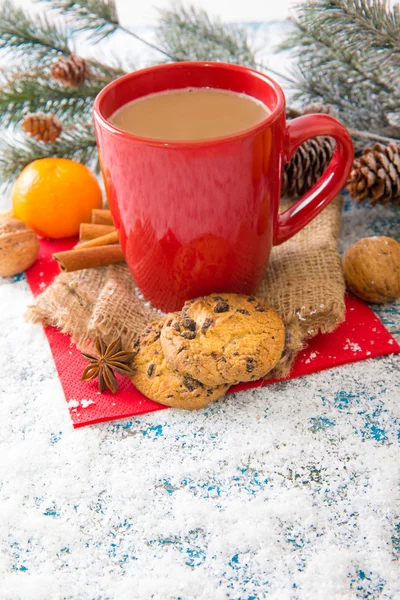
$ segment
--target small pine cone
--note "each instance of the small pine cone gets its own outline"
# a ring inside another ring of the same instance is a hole
[[[56,115],[52,114],[40,113],[29,113],[23,118],[22,127],[26,133],[40,141],[47,143],[53,143],[58,138],[62,131],[63,127],[61,121]]]
[[[324,104],[320,102],[316,102],[308,105],[303,109],[303,114],[312,114],[316,113],[327,114],[336,117],[338,116],[338,112],[332,105],[328,104]]]
[[[346,188],[354,201],[362,203],[369,198],[372,205],[379,203],[385,206],[390,202],[395,205],[400,206],[400,144],[390,142],[387,146],[380,144],[375,144],[373,148],[366,148],[360,157],[354,160],[353,167],[347,182]]]
[[[292,158],[285,166],[283,176],[281,194],[283,196],[296,197],[304,194],[316,183],[323,173],[331,160],[335,146],[334,139],[326,137],[318,137],[307,141],[301,145]]]
[[[89,68],[86,60],[72,53],[69,57],[62,56],[58,58],[52,66],[51,73],[52,78],[62,83],[65,87],[78,88],[85,80],[89,74]]]

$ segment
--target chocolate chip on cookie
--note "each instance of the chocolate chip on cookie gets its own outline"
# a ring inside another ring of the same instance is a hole
[[[196,331],[196,322],[192,319],[188,317],[182,319],[181,324],[185,329],[188,329],[194,332]]]
[[[155,369],[155,365],[154,362],[152,362],[148,365],[147,372],[148,377],[152,377],[153,374]]]
[[[201,328],[201,332],[204,334],[213,324],[213,319],[209,318],[206,318]]]
[[[178,332],[180,332],[180,323],[177,321],[176,321],[172,323],[172,327]]]
[[[190,391],[193,391],[202,385],[201,383],[188,375],[185,375],[183,379],[183,383],[186,388]]]
[[[184,331],[180,334],[182,338],[189,339],[193,339],[196,337],[196,333],[193,331],[187,330],[185,331]]]
[[[246,368],[247,372],[252,373],[256,367],[254,359],[250,357],[247,357],[246,362]]]
[[[214,307],[214,312],[217,313],[221,313],[228,312],[230,309],[229,304],[226,302],[222,300],[220,301],[218,301],[216,305]]]

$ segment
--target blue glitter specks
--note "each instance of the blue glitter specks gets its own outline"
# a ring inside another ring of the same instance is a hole
[[[142,430],[143,437],[144,436],[146,436],[154,434],[154,438],[163,436],[163,426],[159,424],[160,425],[151,426],[146,429]]]
[[[384,579],[377,575],[375,575],[371,572],[367,572],[362,569],[358,569],[355,575],[351,579],[349,588],[356,591],[355,597],[365,600],[379,600],[379,599],[386,583]]]
[[[53,445],[60,441],[62,436],[62,432],[61,431],[57,433],[52,432],[50,438],[50,443]]]
[[[400,520],[395,526],[395,530],[393,536],[392,534],[391,541],[393,550],[393,554],[394,554],[396,558],[400,558]]]
[[[334,399],[334,404],[337,409],[341,411],[349,411],[350,407],[354,404],[359,404],[358,394],[350,392],[344,391],[339,391]]]
[[[23,272],[18,274],[17,274],[13,276],[10,278],[12,283],[16,283],[22,281],[26,279],[25,273]]]
[[[175,492],[179,488],[171,484],[170,480],[169,479],[165,479],[162,484],[162,485],[168,494],[171,494]]]
[[[222,575],[220,586],[226,587],[227,592],[225,597],[237,600],[260,600],[267,597],[270,583],[266,578],[266,573],[257,573],[254,569],[254,563],[253,559],[257,554],[253,551],[246,550],[237,553],[232,556],[228,562],[226,570]]]
[[[309,429],[314,433],[325,430],[336,425],[336,422],[332,420],[325,417],[314,417],[309,419],[310,424],[310,428]]]
[[[213,477],[202,480],[196,480],[189,478],[185,478],[178,481],[172,481],[167,478],[160,481],[157,487],[163,487],[168,494],[173,494],[176,490],[184,488],[195,496],[207,499],[230,495],[234,489],[238,489],[249,494],[254,495],[263,490],[269,485],[269,481],[264,474],[248,466],[236,468],[237,475],[234,475],[229,481],[228,486],[225,482]]]
[[[165,549],[166,552],[175,551],[180,556],[184,563],[186,565],[193,568],[201,566],[206,560],[206,537],[204,531],[201,529],[190,530],[185,536],[172,535],[166,538],[160,538],[149,541],[149,546],[157,546]]]
[[[381,413],[381,409],[377,409],[371,414],[365,414],[363,427],[361,431],[362,440],[365,441],[367,439],[372,439],[383,444],[388,438],[385,430],[381,427],[381,423],[377,420]]]
[[[366,576],[364,571],[360,570],[357,573],[358,577],[362,580],[366,579]]]
[[[49,508],[44,511],[46,512],[43,512],[43,515],[48,516],[55,517],[59,517],[60,515],[59,511],[58,513],[54,508]]]
[[[191,548],[190,547],[186,549],[187,560],[185,562],[186,565],[192,567],[196,567],[200,566],[204,563],[206,559],[206,555],[205,551],[198,547]]]
[[[386,441],[387,440],[387,436],[384,430],[375,424],[368,422],[366,422],[365,426],[367,431],[369,432],[371,437],[377,441],[382,442]],[[366,436],[366,432],[362,432],[363,438]]]
[[[30,538],[27,542],[27,546],[20,545],[20,543],[15,541],[10,544],[10,549],[11,549],[10,553],[12,557],[15,562],[12,566],[12,571],[18,571],[25,572],[29,570],[25,563],[28,558],[23,555],[31,552],[31,542]]]
[[[264,489],[269,482],[267,478],[264,478],[264,476],[256,470],[249,467],[245,467],[243,468],[237,468],[242,475],[233,477],[233,481],[235,481],[236,485],[242,490],[253,495],[258,491]]]
[[[238,554],[234,554],[231,559],[228,564],[229,564],[230,567],[234,568],[238,568],[239,560],[239,556]]]

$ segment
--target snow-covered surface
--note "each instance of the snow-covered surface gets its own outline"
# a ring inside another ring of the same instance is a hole
[[[276,599],[391,599],[400,598],[400,508],[399,497],[400,381],[398,356],[361,362],[288,382],[239,393],[195,413],[168,410],[121,421],[74,430],[42,327],[25,324],[22,313],[32,298],[24,275],[0,280],[0,556],[1,600],[107,600]],[[364,235],[399,235],[399,214],[386,209],[361,209],[348,206],[344,214],[342,248]],[[399,340],[400,324],[399,305],[388,305],[379,309],[381,317]]]

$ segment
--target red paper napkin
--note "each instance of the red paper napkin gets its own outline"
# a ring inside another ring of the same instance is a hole
[[[110,420],[123,418],[168,408],[150,400],[137,390],[127,378],[119,378],[120,387],[115,395],[108,391],[102,394],[98,393],[96,381],[81,382],[81,375],[87,364],[68,336],[51,327],[46,327],[45,332],[49,342],[66,399],[74,428]],[[321,334],[310,340],[309,346],[298,355],[293,366],[289,379],[341,365],[388,354],[400,352],[400,346],[368,306],[361,301],[349,295],[346,299],[346,321],[330,334]],[[27,271],[27,278],[33,294],[38,296],[59,272],[58,264],[51,257],[53,252],[70,249],[76,242],[76,238],[58,241],[42,240],[38,261]],[[272,379],[248,383],[242,383],[231,388],[228,393],[278,382]]]

